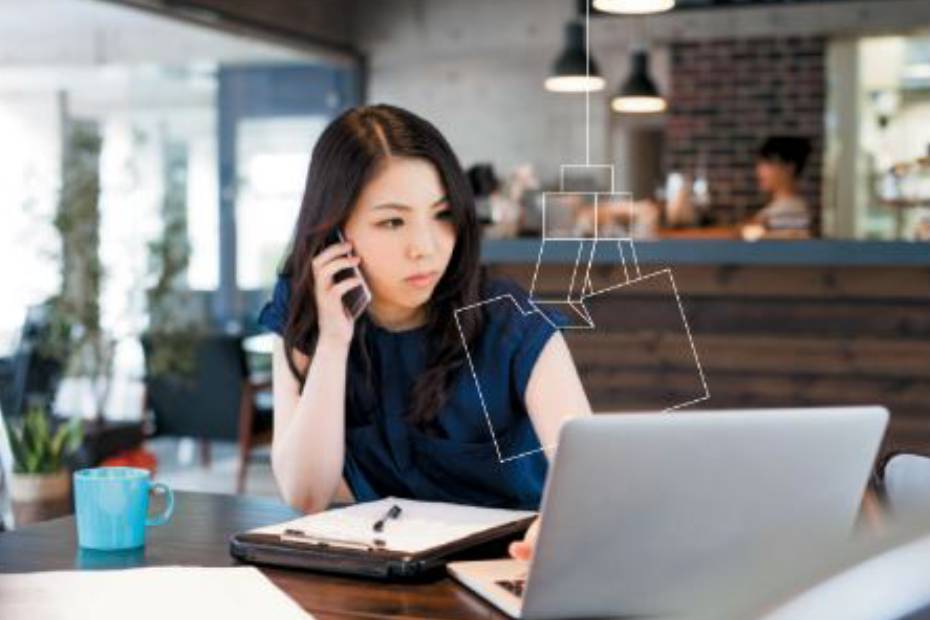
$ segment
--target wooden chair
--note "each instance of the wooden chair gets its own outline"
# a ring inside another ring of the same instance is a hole
[[[143,348],[146,353],[146,408],[154,411],[156,434],[200,439],[202,447],[212,440],[236,441],[239,449],[239,459],[236,487],[238,494],[244,491],[248,464],[256,447],[270,442],[272,416],[270,398],[270,380],[251,378],[241,336],[236,335],[214,334],[197,338],[193,376],[189,377],[152,376],[147,372],[152,344],[148,338],[143,338]],[[209,464],[209,450],[202,450],[202,461]]]
[[[256,381],[247,379],[243,382],[240,400],[238,434],[239,458],[236,489],[238,494],[244,494],[248,465],[252,459],[252,450],[262,445],[270,445],[272,437],[272,404],[264,402],[267,397],[270,401],[271,385],[271,379]]]

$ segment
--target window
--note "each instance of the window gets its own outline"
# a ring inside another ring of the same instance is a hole
[[[236,202],[238,287],[244,289],[267,288],[273,284],[278,266],[289,242],[302,199],[311,150],[329,120],[325,115],[302,117],[246,119],[239,123],[237,141],[237,160],[239,167]]]

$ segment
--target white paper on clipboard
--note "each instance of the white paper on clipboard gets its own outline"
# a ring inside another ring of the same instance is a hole
[[[535,516],[536,512],[470,506],[440,502],[427,502],[400,498],[388,497],[380,500],[356,504],[294,519],[286,522],[251,530],[248,534],[268,534],[282,536],[286,530],[300,530],[309,540],[334,541],[332,546],[340,546],[337,541],[348,541],[363,545],[373,545],[375,538],[384,542],[379,549],[413,554],[462,539],[501,526]],[[387,520],[381,532],[375,532],[372,526],[396,504],[402,509],[398,518]]]

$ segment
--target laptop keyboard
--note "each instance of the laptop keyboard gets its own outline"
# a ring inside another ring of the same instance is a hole
[[[495,583],[518,597],[522,597],[525,587],[526,579],[520,578],[521,579],[503,580],[496,581]]]

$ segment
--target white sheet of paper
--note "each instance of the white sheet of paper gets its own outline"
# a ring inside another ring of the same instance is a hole
[[[371,544],[375,538],[383,539],[387,550],[414,553],[467,537],[479,532],[536,515],[536,512],[469,506],[439,502],[429,502],[390,497],[379,500],[357,504],[302,517],[286,522],[256,529],[250,533],[281,535],[286,529],[297,529],[310,536],[328,539],[347,540]],[[402,508],[399,518],[386,520],[382,533],[373,532],[373,526],[395,503]]]
[[[184,618],[222,618],[226,620],[313,620],[311,616],[253,567],[206,568],[196,567],[152,567],[120,570],[64,571],[11,574],[0,574],[0,617],[4,620],[70,620],[81,618],[97,620],[178,620]]]

